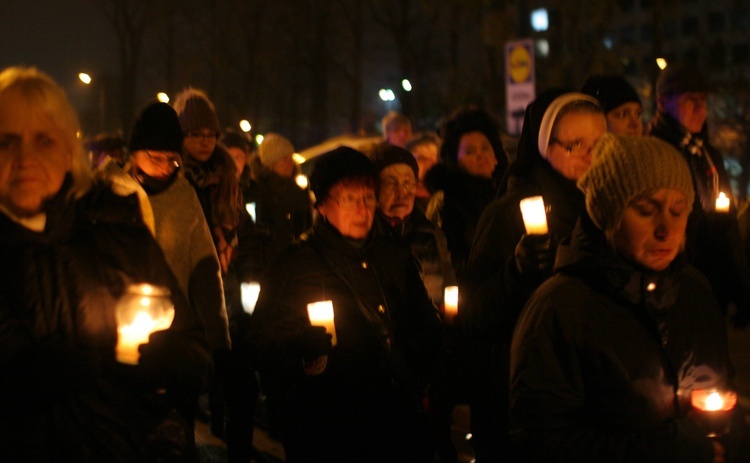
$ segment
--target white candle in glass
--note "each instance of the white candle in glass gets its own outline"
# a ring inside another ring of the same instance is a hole
[[[307,308],[308,314],[311,325],[316,326],[323,326],[326,330],[326,332],[332,335],[332,345],[335,346],[337,341],[334,319],[334,313],[331,299],[326,301],[321,301],[307,304]]]
[[[458,313],[458,303],[459,291],[458,286],[447,286],[444,290],[444,313],[446,320],[452,320]]]
[[[246,313],[252,315],[254,311],[259,295],[260,289],[260,284],[256,282],[250,282],[248,283],[241,283],[241,298],[243,309]]]
[[[542,196],[536,196],[527,198],[520,201],[520,206],[527,235],[543,235],[548,233],[545,208]]]
[[[171,301],[170,294],[167,289],[146,284],[131,285],[120,299],[116,308],[116,315],[118,335],[118,340],[116,348],[116,359],[120,362],[134,365],[138,363],[140,355],[138,351],[138,346],[147,343],[150,335],[157,331],[168,329],[171,325],[174,318],[174,308]]]
[[[715,208],[716,212],[727,213],[730,209],[730,200],[724,192],[720,192],[715,202]]]

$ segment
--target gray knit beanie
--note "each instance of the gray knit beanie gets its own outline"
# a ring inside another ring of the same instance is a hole
[[[270,133],[265,135],[262,142],[259,147],[259,155],[261,163],[268,168],[277,161],[286,157],[290,157],[294,152],[294,148],[291,142],[286,138],[281,135],[274,133]]]
[[[183,132],[185,133],[196,130],[207,129],[214,131],[218,135],[222,132],[219,123],[213,104],[208,98],[204,92],[193,88],[187,88],[177,95],[173,106],[178,115]]]
[[[634,198],[651,190],[662,188],[670,188],[683,192],[687,198],[688,212],[692,208],[694,197],[691,174],[688,166],[680,153],[668,143],[654,137],[639,137],[608,134],[603,135],[594,146],[592,152],[592,162],[588,171],[578,182],[578,187],[585,193],[586,209],[594,222],[603,232],[617,227],[626,208]]]

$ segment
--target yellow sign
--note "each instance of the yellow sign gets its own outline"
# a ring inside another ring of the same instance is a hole
[[[515,83],[522,83],[528,81],[532,68],[532,59],[527,48],[523,45],[519,43],[511,52],[509,62],[511,80]]]

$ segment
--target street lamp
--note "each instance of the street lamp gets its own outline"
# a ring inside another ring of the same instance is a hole
[[[88,86],[95,83],[98,88],[98,101],[99,121],[100,131],[104,131],[106,126],[105,121],[106,116],[105,107],[106,102],[105,99],[105,89],[104,80],[100,78],[95,82],[91,75],[81,71],[78,75],[79,80],[84,84]]]
[[[410,92],[412,89],[413,88],[409,80],[407,79],[403,79],[401,83],[402,84],[402,88],[407,92]]]
[[[170,100],[168,95],[164,92],[158,92],[157,95],[157,100],[163,103],[168,103],[169,101]]]
[[[252,127],[252,126],[248,120],[243,119],[239,122],[239,126],[242,131],[246,133],[250,132]]]
[[[661,58],[661,57],[656,59],[656,63],[658,67],[662,70],[664,70],[667,66],[667,62],[665,58]]]

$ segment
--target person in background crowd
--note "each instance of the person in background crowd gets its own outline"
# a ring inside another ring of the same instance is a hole
[[[706,122],[707,98],[710,88],[708,82],[697,68],[672,64],[661,72],[656,83],[656,91],[658,111],[648,128],[649,134],[665,140],[681,152],[693,175],[696,203],[692,209],[687,229],[687,254],[691,264],[706,274],[718,297],[721,306],[726,313],[733,304],[735,308],[733,319],[737,327],[743,327],[750,323],[750,267],[739,232],[736,206],[721,154],[709,143]],[[717,211],[715,205],[721,192],[730,199],[730,208],[726,211]]]
[[[249,166],[250,154],[250,149],[251,143],[247,135],[230,128],[227,128],[222,132],[221,143],[227,150],[235,163],[236,169],[236,177],[241,186],[245,184],[249,184],[251,176]]]
[[[382,118],[382,129],[385,142],[403,148],[405,147],[406,143],[412,136],[412,124],[408,117],[395,111],[391,111]]]
[[[499,125],[486,111],[473,107],[457,109],[442,125],[441,132],[443,143],[439,152],[443,163],[435,165],[426,175],[425,184],[433,195],[427,208],[426,215],[443,230],[447,240],[453,265],[459,281],[465,269],[477,222],[485,207],[496,195],[497,183],[507,168],[508,161],[500,139]]]
[[[592,96],[598,100],[606,115],[609,133],[637,136],[643,135],[643,123],[641,118],[642,106],[640,99],[636,91],[624,77],[616,75],[610,75],[594,74],[589,77],[581,89],[581,93]]]
[[[424,288],[414,259],[406,247],[396,245],[371,231],[376,209],[375,177],[372,164],[364,154],[347,147],[340,147],[319,157],[310,178],[318,215],[311,231],[296,242],[274,263],[263,283],[248,338],[253,347],[264,389],[280,408],[283,440],[287,462],[430,462],[432,456],[426,424],[419,410],[425,379],[441,347],[442,331],[439,317]],[[311,326],[307,311],[308,303],[331,301],[335,326],[333,334],[320,326]]]
[[[445,287],[456,285],[455,275],[452,267],[445,237],[440,229],[426,218],[421,210],[415,207],[415,192],[417,188],[418,165],[414,157],[406,150],[383,142],[370,151],[369,155],[374,165],[378,179],[377,186],[378,207],[375,220],[375,230],[395,242],[408,246],[419,262],[422,280],[434,305],[443,309]],[[453,358],[450,352],[446,351],[430,381],[429,416],[441,461],[456,461],[457,455],[452,442],[451,429],[452,422],[451,413],[456,401],[453,388],[449,381],[454,380],[451,362]],[[452,321],[443,318],[447,328],[452,326]]]
[[[422,132],[417,134],[408,141],[405,148],[410,151],[417,161],[418,169],[418,179],[416,194],[416,202],[418,206],[425,210],[430,199],[431,195],[429,191],[424,184],[424,179],[428,171],[438,162],[441,139],[437,134],[430,132]]]
[[[179,118],[184,135],[183,145],[185,176],[195,189],[202,206],[206,220],[209,225],[223,273],[227,272],[237,245],[236,229],[243,208],[242,197],[236,177],[236,168],[233,160],[226,150],[216,142],[221,130],[212,104],[203,91],[188,88],[176,96],[174,106]]]
[[[574,184],[590,166],[592,145],[606,132],[606,120],[596,100],[587,95],[552,90],[542,94],[527,107],[516,159],[509,169],[506,186],[500,186],[506,192],[487,207],[478,223],[466,277],[460,289],[462,298],[459,309],[459,321],[467,337],[466,363],[470,371],[469,403],[471,407],[472,430],[478,462],[495,461],[508,450],[507,409],[510,339],[517,317],[531,292],[550,274],[555,252],[556,237],[562,238],[570,234],[584,206],[583,196]],[[548,235],[526,235],[519,205],[521,199],[541,195],[547,208]]]
[[[288,139],[276,133],[269,133],[264,138],[260,146],[257,161],[254,166],[253,181],[247,191],[246,202],[255,204],[256,225],[266,230],[269,236],[266,252],[268,264],[271,264],[293,240],[297,238],[312,225],[312,204],[308,188],[299,186],[296,181],[297,167],[293,159],[294,147]]]
[[[711,388],[731,389],[732,372],[724,320],[706,277],[687,264],[683,251],[688,217],[694,204],[691,174],[681,155],[667,143],[652,137],[633,137],[604,134],[594,147],[591,168],[577,183],[585,194],[586,210],[569,239],[559,246],[554,273],[532,296],[522,313],[512,341],[511,426],[518,445],[517,461],[534,462],[602,461],[611,462],[721,462],[746,461],[747,455],[739,458],[740,444],[746,427],[741,409],[736,407],[729,434],[711,438],[690,409],[691,392]]]
[[[94,169],[100,168],[106,164],[110,160],[121,166],[126,162],[127,158],[126,144],[122,137],[119,133],[100,133],[93,138],[88,144],[88,148],[90,152],[91,164]]]
[[[196,396],[208,381],[210,363],[200,319],[188,302],[157,245],[140,218],[136,196],[119,197],[103,183],[92,181],[89,163],[77,137],[81,126],[62,89],[48,76],[32,68],[13,67],[0,72],[0,314],[0,394],[3,412],[0,418],[0,452],[7,461],[84,461],[88,462],[193,461],[196,457],[192,429],[176,411]],[[167,287],[174,305],[174,320],[169,329],[151,334],[148,342],[138,346],[140,356],[136,366],[116,361],[118,337],[115,310],[118,300],[134,282]]]

